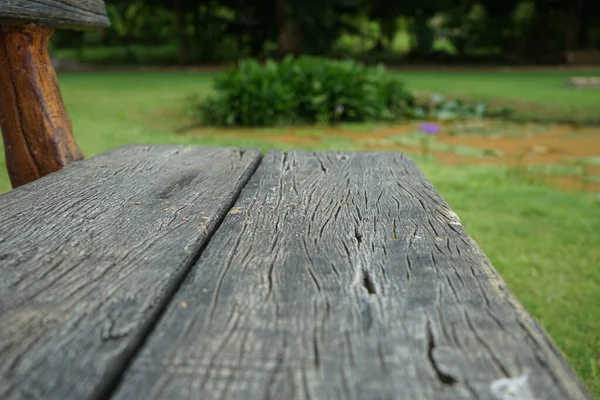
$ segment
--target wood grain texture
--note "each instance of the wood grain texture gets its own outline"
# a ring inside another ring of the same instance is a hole
[[[0,399],[101,399],[110,389],[159,313],[178,286],[210,234],[231,205],[258,162],[261,153],[255,151],[167,146],[129,146],[79,163],[0,196]]]
[[[38,25],[55,28],[108,27],[110,24],[106,11],[104,0],[2,0],[0,3],[0,24],[13,23],[34,23]]]
[[[213,237],[122,381],[113,399],[362,399],[521,399],[584,399],[591,398],[550,339],[518,303],[444,201],[414,165],[402,154],[368,153],[314,153],[295,151],[268,153]]]
[[[47,46],[52,33],[51,29],[32,26],[0,26],[0,126],[4,140],[5,158],[10,179],[13,187],[18,187],[67,166],[72,162],[83,159],[83,155],[75,141],[72,130],[72,125],[63,102],[56,76],[49,57]]]

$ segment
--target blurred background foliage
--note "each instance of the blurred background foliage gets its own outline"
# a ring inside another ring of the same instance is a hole
[[[389,64],[432,63],[459,64],[560,64],[568,60],[568,53],[579,50],[600,49],[600,0],[411,0],[396,1],[376,0],[107,0],[107,7],[112,24],[109,29],[89,31],[57,31],[52,40],[53,55],[63,58],[73,58],[85,63],[162,65],[175,64],[183,65],[233,62],[250,57],[259,59],[283,57],[292,54],[317,55],[340,58],[349,57],[367,62],[385,62]]]

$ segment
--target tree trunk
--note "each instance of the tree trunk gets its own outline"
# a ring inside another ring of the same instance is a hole
[[[579,35],[579,43],[582,48],[588,48],[592,47],[590,42],[591,38],[591,30],[593,26],[594,21],[598,15],[596,10],[600,9],[597,5],[593,5],[591,1],[584,1],[582,15],[580,30]]]
[[[415,35],[416,39],[415,47],[411,51],[412,54],[418,58],[425,57],[433,52],[434,34],[427,24],[427,19],[423,16],[419,16],[415,18],[413,27],[413,31]]]
[[[397,25],[395,16],[388,18],[383,18],[380,22],[381,29],[383,37],[391,45],[394,39],[397,32]]]
[[[279,29],[278,49],[280,56],[285,56],[291,54],[298,55],[301,50],[303,42],[303,34],[301,26],[288,18],[285,0],[276,0],[276,18]]]
[[[201,15],[199,10],[194,10],[192,17],[192,19],[194,30],[194,41],[195,39],[197,45],[201,43],[202,43],[204,31],[203,30],[203,19]]]
[[[583,0],[565,0],[564,3],[565,8],[564,21],[565,47],[567,51],[579,49],[581,41],[581,33],[582,22]]]
[[[188,48],[187,43],[186,20],[186,14],[184,8],[183,0],[176,0],[175,7],[176,18],[177,22],[178,40],[178,52],[179,64],[182,66],[186,65],[188,61]]]

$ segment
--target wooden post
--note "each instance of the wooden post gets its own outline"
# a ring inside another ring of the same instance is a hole
[[[81,160],[83,156],[74,139],[70,120],[63,103],[55,72],[52,66],[47,48],[53,29],[30,25],[0,25],[0,125],[3,135],[8,173],[13,187],[18,187],[62,168],[77,160]]]
[[[48,54],[48,43],[54,29],[79,29],[108,27],[110,23],[103,0],[0,0],[0,126],[4,140],[7,168],[13,187],[20,186],[62,168],[83,157],[74,139],[70,120],[63,103],[55,73]]]

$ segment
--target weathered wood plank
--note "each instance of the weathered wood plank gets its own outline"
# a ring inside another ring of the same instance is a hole
[[[94,399],[106,394],[195,260],[200,249],[229,208],[258,162],[260,152],[231,149],[168,146],[128,146],[82,162],[0,196],[0,399]]]
[[[35,23],[43,26],[55,28],[108,27],[110,23],[106,12],[104,0],[2,0],[0,3],[0,24],[9,23]]]
[[[586,399],[590,396],[545,333],[517,302],[445,202],[412,163],[401,154],[347,153],[269,152],[214,236],[121,382],[114,399],[347,399]],[[505,393],[506,389],[516,391],[516,398]]]

